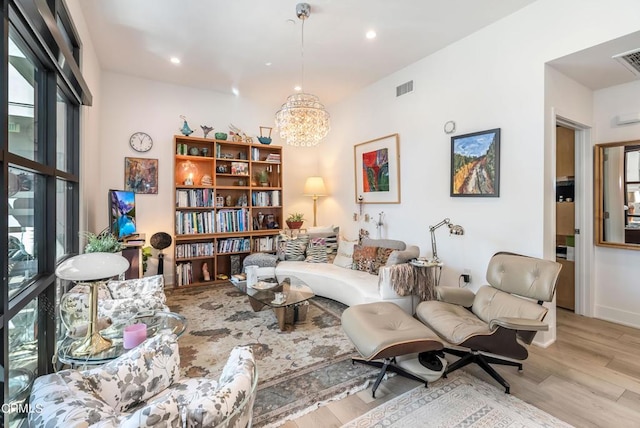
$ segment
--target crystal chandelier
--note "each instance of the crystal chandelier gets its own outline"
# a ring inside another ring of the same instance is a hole
[[[327,135],[330,129],[330,116],[317,96],[305,92],[302,88],[300,93],[290,95],[276,114],[275,123],[280,132],[280,136],[290,145],[297,146],[315,146]],[[302,84],[304,84],[304,23],[310,14],[310,5],[306,3],[299,3],[296,7],[296,14],[302,21]]]

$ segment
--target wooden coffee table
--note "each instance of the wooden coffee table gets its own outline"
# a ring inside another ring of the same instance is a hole
[[[256,287],[247,287],[245,280],[234,284],[237,288],[248,296],[250,304],[253,310],[257,312],[267,307],[273,309],[277,319],[280,330],[284,332],[286,323],[293,324],[298,321],[302,321],[306,316],[306,310],[302,304],[316,295],[312,291],[303,281],[296,277],[292,276],[287,276],[280,280],[274,279],[259,281]],[[283,302],[279,303],[275,301],[275,293],[283,292],[286,298]],[[264,286],[262,282],[268,282]]]

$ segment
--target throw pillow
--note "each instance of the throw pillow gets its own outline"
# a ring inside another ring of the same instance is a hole
[[[308,232],[309,237],[314,238],[325,238],[326,242],[326,246],[328,258],[332,260],[337,253],[339,231],[339,227],[334,227],[326,227],[318,228],[320,227],[310,228]]]
[[[309,236],[305,234],[300,234],[295,237],[291,237],[285,234],[280,234],[278,238],[277,251],[278,260],[290,260],[303,261],[305,257],[305,251],[309,240]]]
[[[353,258],[354,248],[358,241],[350,241],[340,240],[339,243],[336,256],[334,260],[333,259],[333,264],[347,269],[351,269],[353,264]]]
[[[377,251],[378,247],[370,247],[358,245],[355,245],[353,255],[353,264],[352,269],[371,273],[373,264],[376,258]]]
[[[307,256],[305,260],[306,262],[315,263],[328,263],[327,253],[326,242],[324,238],[312,238],[307,248],[306,252]]]
[[[294,240],[290,240],[285,242],[285,251],[284,249],[285,260],[299,261],[303,261],[305,258],[305,251],[307,246],[306,242],[301,240],[296,239]]]
[[[387,260],[391,254],[394,250],[390,248],[377,247],[376,254],[374,261],[371,268],[371,273],[377,275],[378,275],[380,267],[382,267],[386,265]]]
[[[399,264],[406,263],[413,259],[419,258],[419,247],[411,245],[413,246],[407,246],[406,250],[394,250],[389,257],[386,264],[388,266]]]

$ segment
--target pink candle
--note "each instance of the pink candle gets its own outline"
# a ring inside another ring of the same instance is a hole
[[[137,323],[125,327],[123,331],[123,345],[124,349],[131,349],[139,345],[146,339],[147,335],[147,328],[146,324],[142,323]]]

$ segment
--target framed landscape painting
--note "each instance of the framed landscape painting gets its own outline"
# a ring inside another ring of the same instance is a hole
[[[158,159],[137,158],[125,157],[125,172],[124,176],[125,186],[125,190],[133,191],[134,193],[145,194],[158,194]]]
[[[484,197],[499,197],[500,128],[489,130],[451,137],[451,196]]]
[[[355,195],[356,203],[400,203],[399,142],[398,133],[365,142],[354,146],[355,180]]]

